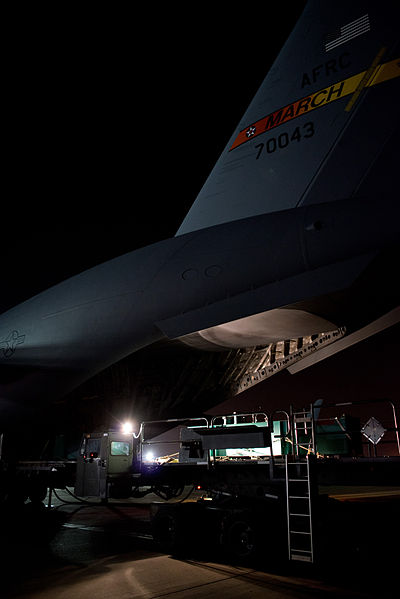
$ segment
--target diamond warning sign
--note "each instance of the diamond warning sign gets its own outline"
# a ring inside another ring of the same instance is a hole
[[[382,439],[386,430],[374,417],[371,417],[361,429],[362,434],[372,443],[375,445]]]

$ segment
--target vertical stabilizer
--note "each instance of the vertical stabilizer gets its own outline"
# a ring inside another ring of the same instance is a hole
[[[356,191],[387,143],[398,118],[398,92],[400,69],[398,39],[399,5],[395,2],[378,3],[364,0],[349,2],[310,0],[302,15],[235,131],[178,231],[178,235],[219,224],[262,214],[294,208],[300,204],[332,201],[349,197]]]

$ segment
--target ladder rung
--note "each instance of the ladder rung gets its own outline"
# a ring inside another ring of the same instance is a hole
[[[289,516],[294,516],[309,517],[310,515],[309,513],[305,514],[295,513],[289,513]]]
[[[303,561],[312,562],[312,554],[311,552],[307,552],[310,554],[307,556],[305,555],[301,555],[291,554],[291,559],[294,560],[299,561]]]
[[[288,482],[308,482],[308,479],[307,478],[303,478],[299,479],[298,478],[294,479],[290,478],[289,480],[288,478]]]
[[[305,499],[309,500],[309,495],[305,496],[289,496],[288,495],[289,499]]]
[[[303,532],[301,531],[289,530],[289,533],[292,534],[297,534],[306,535],[310,536],[311,534],[311,532]]]
[[[294,465],[298,466],[303,465],[307,465],[307,461],[295,461],[291,462],[289,461],[288,460],[287,465]]]

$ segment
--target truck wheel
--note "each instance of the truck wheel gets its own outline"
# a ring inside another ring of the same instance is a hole
[[[20,506],[24,504],[28,497],[28,493],[27,489],[23,483],[14,483],[9,489],[7,494],[4,500],[10,505]]]
[[[255,527],[250,519],[244,515],[237,515],[226,520],[223,527],[224,531],[222,537],[222,544],[229,556],[239,559],[246,559],[251,557],[256,553],[257,545],[257,535]]]
[[[29,492],[29,498],[32,503],[40,503],[44,501],[47,495],[47,488],[45,485],[41,484],[35,483],[31,488]]]
[[[132,484],[128,482],[126,483],[113,483],[110,485],[109,496],[110,498],[121,499],[125,499],[131,497],[132,493]]]
[[[163,552],[168,553],[175,553],[181,549],[183,545],[183,533],[180,519],[176,510],[170,510],[166,511],[159,511],[154,517],[152,521],[152,528],[153,538]]]

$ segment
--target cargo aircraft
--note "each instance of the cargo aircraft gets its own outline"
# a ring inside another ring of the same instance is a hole
[[[73,276],[0,315],[0,403],[7,408],[16,401],[28,403],[67,392],[123,358],[163,340],[178,340],[191,346],[211,351],[255,347],[341,329],[348,336],[399,307],[399,296],[397,280],[400,230],[399,165],[400,61],[398,3],[361,0],[346,2],[310,0],[256,95],[240,121],[175,236],[131,252]]]

